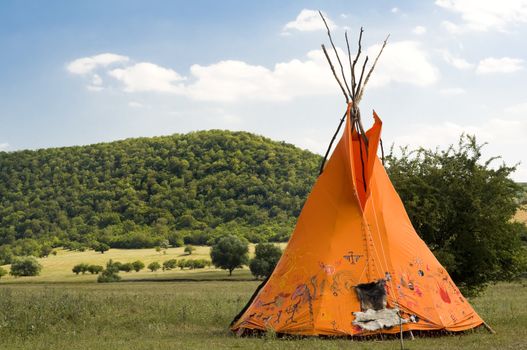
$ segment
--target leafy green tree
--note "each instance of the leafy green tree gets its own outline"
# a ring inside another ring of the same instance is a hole
[[[154,272],[160,269],[161,268],[161,264],[160,266],[159,262],[153,262],[148,265],[148,269],[152,272]]]
[[[241,239],[233,235],[229,235],[219,239],[212,247],[210,254],[213,264],[218,267],[229,271],[229,276],[231,276],[234,269],[239,268],[248,263],[248,243],[245,239]]]
[[[164,261],[162,266],[163,270],[170,270],[175,269],[178,265],[177,266],[178,262],[176,259],[169,259],[171,260]]]
[[[78,275],[80,273],[84,274],[89,271],[89,265],[85,263],[81,263],[76,265],[72,268],[72,272]]]
[[[97,274],[101,273],[104,269],[103,266],[97,265],[89,265],[87,269],[87,271],[91,273],[92,274]]]
[[[195,249],[192,245],[186,245],[184,249],[184,252],[188,254],[189,255],[191,255]]]
[[[188,267],[188,260],[184,259],[180,259],[179,261],[178,259],[177,266],[182,270],[186,267]]]
[[[119,268],[120,271],[129,272],[131,272],[134,268],[132,263],[123,263]]]
[[[14,255],[12,249],[10,245],[4,245],[0,246],[0,265],[10,264],[14,257]]]
[[[102,254],[110,249],[110,246],[108,244],[100,242],[99,242],[94,245],[94,251],[99,252]]]
[[[252,274],[257,278],[264,278],[270,276],[279,260],[282,254],[281,249],[277,246],[273,244],[269,243],[261,243],[255,246],[255,258],[252,259],[249,266]]]
[[[180,247],[184,245],[184,243],[183,236],[178,232],[174,231],[170,233],[169,232],[168,238],[169,244],[173,247]]]
[[[514,166],[491,164],[496,158],[484,159],[482,155],[483,145],[477,143],[475,137],[462,135],[457,146],[452,146],[446,150],[432,150],[419,149],[411,152],[403,148],[400,156],[395,156],[393,150],[386,160],[389,175],[397,191],[404,203],[409,216],[418,233],[429,246],[463,292],[469,295],[477,294],[489,283],[513,278],[526,269],[526,252],[519,239],[524,226],[511,220],[519,207],[518,195],[522,190],[509,176],[515,170]]]
[[[3,276],[7,275],[7,272],[4,268],[0,267],[0,280]]]
[[[135,272],[139,272],[141,270],[145,268],[145,264],[142,261],[138,260],[133,262],[132,261],[132,265]]]
[[[15,277],[26,276],[38,276],[42,269],[42,265],[33,257],[29,256],[27,257],[18,257],[13,259],[11,266],[10,274]]]
[[[53,248],[49,245],[45,244],[41,246],[40,250],[39,257],[47,257],[53,252]]]
[[[107,263],[105,268],[99,275],[96,282],[103,283],[117,282],[121,280],[121,277],[119,276],[120,266],[122,264],[117,264],[115,263],[110,259]]]

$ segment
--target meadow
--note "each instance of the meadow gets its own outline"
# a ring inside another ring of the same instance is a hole
[[[354,341],[342,338],[334,339],[307,338],[295,339],[277,338],[273,335],[237,338],[228,331],[230,321],[244,305],[257,285],[258,281],[241,281],[233,282],[219,281],[187,282],[125,282],[110,284],[82,283],[0,284],[0,349],[234,349],[340,349],[344,348],[365,349],[400,349],[399,340],[371,341]],[[405,340],[405,349],[525,349],[527,336],[527,287],[520,283],[493,285],[481,296],[471,301],[479,313],[498,332],[493,335],[481,329],[461,335]]]

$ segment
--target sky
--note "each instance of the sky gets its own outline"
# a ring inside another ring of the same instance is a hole
[[[323,153],[346,106],[343,96],[323,56],[320,45],[329,43],[317,10],[325,14],[339,50],[345,49],[344,32],[348,31],[355,52],[359,27],[364,26],[363,51],[373,60],[387,34],[391,37],[360,103],[364,124],[371,125],[373,109],[383,121],[383,140],[385,145],[440,148],[456,143],[461,133],[475,134],[479,141],[489,143],[484,149],[484,157],[499,156],[509,165],[519,164],[513,179],[527,183],[527,0],[345,1],[330,0],[322,1],[159,1],[114,0],[110,1],[20,1],[0,0],[0,152],[98,143],[133,137],[167,135],[205,129],[244,130],[291,143],[318,153]]]

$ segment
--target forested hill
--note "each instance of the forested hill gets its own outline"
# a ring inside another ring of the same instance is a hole
[[[253,241],[286,239],[315,179],[320,161],[319,156],[291,145],[248,133],[212,130],[163,137],[141,138],[85,146],[45,149],[34,151],[0,152],[0,244],[16,245],[19,240],[32,239],[54,246],[59,244],[88,246],[100,242],[119,247],[152,246],[170,237],[172,242],[185,237],[188,242],[203,243],[213,237],[227,232],[240,234]]]

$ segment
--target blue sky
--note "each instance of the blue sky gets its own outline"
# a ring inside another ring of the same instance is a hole
[[[3,0],[0,4],[0,149],[7,151],[97,143],[130,137],[162,135],[214,128],[251,131],[321,153],[325,148],[345,107],[343,99],[319,48],[327,39],[313,10],[323,10],[331,22],[337,44],[344,48],[343,33],[348,30],[354,42],[360,25],[365,27],[364,46],[371,57],[388,32],[390,40],[361,104],[363,118],[369,122],[372,108],[384,119],[384,144],[436,147],[454,143],[461,132],[468,132],[489,143],[486,156],[501,155],[508,164],[522,162],[513,178],[527,182],[527,112],[526,73],[527,0],[478,0],[396,1],[250,1],[13,1]]]

